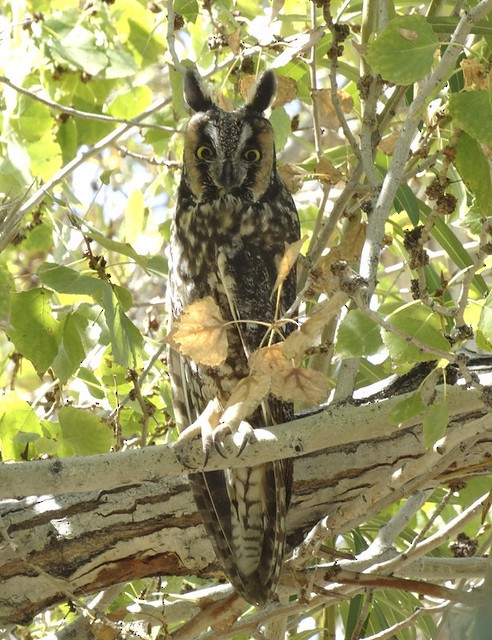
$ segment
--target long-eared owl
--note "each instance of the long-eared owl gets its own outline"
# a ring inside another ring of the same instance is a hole
[[[277,174],[272,125],[262,114],[269,107],[276,90],[276,76],[269,70],[262,75],[250,100],[240,109],[228,113],[218,107],[203,89],[195,72],[188,71],[184,80],[185,99],[194,112],[185,129],[183,167],[172,231],[170,250],[170,295],[173,317],[177,318],[184,307],[207,296],[214,298],[224,319],[231,321],[227,330],[228,348],[226,362],[217,368],[198,365],[170,348],[169,361],[176,418],[180,432],[192,424],[214,398],[224,405],[237,382],[248,374],[248,356],[264,344],[269,326],[292,305],[295,299],[296,277],[294,268],[283,284],[280,302],[273,293],[278,263],[285,250],[285,243],[299,239],[299,220],[293,199]],[[254,467],[190,474],[190,482],[198,507],[220,563],[237,592],[252,604],[263,605],[270,599],[277,586],[285,545],[285,520],[290,497],[292,473],[291,461],[272,461]],[[254,428],[283,423],[293,418],[293,406],[269,396],[246,420]]]

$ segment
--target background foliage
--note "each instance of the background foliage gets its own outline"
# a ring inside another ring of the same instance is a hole
[[[428,390],[451,363],[467,381],[476,384],[457,353],[465,345],[492,351],[492,297],[488,295],[490,252],[492,110],[491,89],[492,8],[486,1],[463,46],[449,43],[463,13],[477,4],[444,1],[418,5],[405,2],[338,2],[219,0],[140,1],[6,0],[0,15],[0,191],[19,215],[20,226],[8,226],[11,208],[1,209],[0,302],[0,447],[3,461],[92,454],[169,442],[176,438],[165,357],[166,250],[182,151],[182,129],[188,115],[182,96],[183,69],[193,63],[209,79],[221,107],[241,104],[250,76],[272,67],[279,79],[278,97],[271,114],[282,177],[295,194],[305,238],[300,279],[303,317],[313,320],[321,302],[342,291],[339,306],[330,310],[302,346],[304,366],[320,372],[336,400],[423,362],[432,362],[423,383],[392,415],[395,425],[422,413],[426,446],[431,446],[444,434],[448,421],[446,403],[433,404]],[[408,591],[392,589],[359,596],[336,607],[318,607],[289,622],[289,637],[360,638],[401,623],[392,635],[399,638],[436,637],[436,617],[424,616],[404,624],[420,601]],[[439,512],[433,511],[444,493],[436,493],[412,519],[397,543],[403,548],[426,523],[435,532],[486,488],[478,479],[463,493],[449,491]],[[160,586],[151,580],[123,587],[110,606],[126,622],[139,619],[130,603],[155,598]],[[72,621],[80,612],[63,606],[37,617],[29,631],[12,628],[9,637],[39,637]],[[369,545],[381,524],[396,513],[396,506],[338,542],[342,548],[357,554]],[[177,594],[200,585],[199,579],[163,578],[160,587]],[[463,528],[485,550],[484,530],[476,519]],[[426,82],[451,49],[455,58],[436,83]],[[180,625],[167,628],[141,627],[139,637],[165,637]],[[451,555],[444,541],[437,554]]]

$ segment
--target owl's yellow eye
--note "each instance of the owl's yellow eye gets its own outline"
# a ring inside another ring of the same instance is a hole
[[[205,145],[201,145],[196,151],[196,155],[198,159],[206,161],[211,160],[214,156],[215,155],[213,149],[210,147]]]
[[[244,152],[244,158],[249,162],[256,162],[261,158],[261,154],[259,150],[254,148],[250,148]]]

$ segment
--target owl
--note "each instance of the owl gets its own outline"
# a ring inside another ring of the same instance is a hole
[[[272,323],[295,302],[296,276],[294,268],[283,284],[280,300],[273,293],[278,263],[285,250],[285,244],[296,241],[300,234],[298,214],[292,197],[278,176],[272,125],[262,114],[269,106],[277,89],[274,72],[267,71],[261,77],[249,101],[240,109],[228,113],[216,105],[194,71],[187,71],[184,81],[185,99],[194,113],[185,128],[183,166],[171,232],[169,283],[172,318],[178,318],[183,307],[209,296],[215,300],[224,319],[231,321],[227,330],[228,348],[225,363],[217,367],[207,367],[187,359],[171,348],[168,356],[176,419],[180,432],[192,424],[212,400],[216,399],[223,407],[236,384],[248,374],[248,357],[269,338],[267,323]],[[281,460],[250,467],[190,474],[189,479],[196,503],[220,564],[236,591],[251,604],[262,606],[271,599],[277,585],[285,546],[286,514],[290,498],[292,473],[291,461]],[[283,423],[293,418],[293,404],[269,397],[246,420],[253,429]]]

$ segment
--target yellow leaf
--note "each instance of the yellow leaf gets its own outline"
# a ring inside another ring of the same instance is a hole
[[[228,347],[226,325],[221,315],[220,310],[212,297],[208,296],[189,305],[184,307],[179,317],[174,324],[173,328],[166,340],[177,352],[199,364],[212,367],[218,367],[225,362]]]
[[[285,251],[280,261],[278,268],[278,275],[273,290],[274,293],[285,280],[296,262],[303,244],[306,238],[304,237],[292,243],[285,243]]]
[[[233,428],[248,417],[258,406],[268,394],[270,389],[270,375],[249,375],[238,382],[225,406],[224,412],[220,421],[225,424]]]

